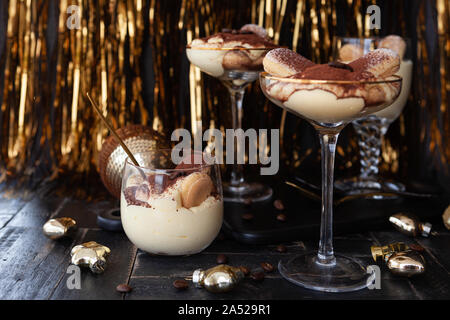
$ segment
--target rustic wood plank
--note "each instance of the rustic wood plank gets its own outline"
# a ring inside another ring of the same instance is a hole
[[[382,232],[374,232],[373,235],[380,243],[385,244],[401,241],[405,242],[407,244],[416,244],[421,245],[426,249],[422,253],[426,262],[426,271],[423,275],[408,279],[411,285],[411,289],[416,293],[419,298],[424,299],[444,299],[450,297],[450,276],[447,271],[437,261],[430,253],[434,245],[433,239],[430,238],[430,242],[427,244],[423,242],[423,238],[412,238],[395,231],[386,231]],[[382,270],[382,279],[387,279],[391,281],[400,277],[393,275],[384,267]],[[441,253],[444,254],[448,249],[448,243],[446,249]]]
[[[450,250],[449,252],[450,244],[450,232],[439,225],[435,225],[437,226],[433,226],[433,231],[436,231],[437,235],[432,235],[427,238],[420,238],[416,241],[421,245],[426,248],[431,257],[439,263],[450,275]]]
[[[244,279],[233,291],[226,293],[211,293],[203,289],[196,288],[191,284],[187,290],[183,291],[177,291],[172,284],[176,277],[163,277],[159,278],[149,277],[144,277],[140,278],[132,277],[130,281],[130,286],[134,289],[124,297],[131,300],[136,299],[175,299],[198,300],[210,299],[251,300],[262,299],[273,300],[284,299],[288,300],[305,299],[418,299],[411,291],[406,281],[396,280],[386,283],[381,290],[370,290],[366,289],[351,293],[323,293],[305,289],[295,285],[283,279],[277,278],[267,278],[260,282],[256,282],[251,279]]]
[[[54,217],[71,217],[77,221],[77,225],[81,228],[98,228],[97,223],[97,214],[103,211],[109,210],[117,207],[117,203],[113,201],[85,202],[87,201],[73,199],[69,199],[62,207],[57,213]]]
[[[365,264],[372,264],[370,246],[374,244],[385,244],[397,241],[420,244],[425,248],[424,256],[427,262],[427,272],[423,276],[410,279],[395,276],[382,266],[380,290],[362,290],[354,293],[338,294],[319,293],[298,287],[283,279],[277,270],[269,274],[261,284],[247,279],[229,294],[214,294],[191,286],[187,291],[181,292],[175,290],[172,285],[173,280],[190,276],[195,269],[215,266],[217,254],[222,253],[227,254],[230,265],[245,265],[253,270],[261,270],[260,262],[268,262],[276,266],[281,258],[317,249],[319,239],[304,241],[299,234],[299,241],[285,244],[288,250],[285,254],[276,251],[277,244],[267,245],[245,245],[229,239],[222,240],[216,239],[213,244],[200,254],[182,257],[153,256],[136,250],[123,233],[112,233],[97,228],[96,213],[118,206],[116,201],[108,200],[93,202],[53,196],[54,185],[45,182],[35,190],[27,201],[16,199],[0,200],[0,295],[0,299],[190,299],[399,299],[443,299],[450,296],[450,256],[448,252],[450,232],[437,224],[438,235],[427,238],[410,238],[392,229],[364,234],[353,234],[335,237],[334,246],[337,253],[353,257]],[[66,283],[69,276],[66,271],[70,263],[70,250],[74,245],[91,240],[107,245],[112,251],[106,271],[101,275],[94,275],[88,270],[81,270],[81,290],[68,290]],[[47,239],[41,232],[42,225],[49,217],[69,216],[76,219],[80,228],[73,237],[54,241]],[[116,292],[115,287],[120,283],[128,283],[134,288],[131,293],[124,295]]]
[[[95,241],[110,248],[111,252],[105,272],[102,274],[96,275],[92,273],[87,269],[81,269],[81,290],[73,289],[71,290],[67,288],[67,281],[71,274],[64,274],[51,295],[49,299],[79,299],[83,300],[100,299],[110,299],[114,300],[121,299],[123,295],[116,291],[116,285],[123,283],[128,283],[130,272],[135,259],[136,249],[123,233],[117,233],[100,230],[95,230],[89,229],[76,244],[78,244],[89,241]],[[69,265],[70,261],[68,257],[63,265],[64,271]]]
[[[8,224],[8,226],[15,227],[28,227],[41,228],[44,223],[56,212],[57,212],[66,199],[62,198],[48,198],[39,196],[35,196],[32,200],[27,203],[14,217]]]
[[[61,204],[65,201],[65,197],[57,197],[49,195],[56,188],[56,184],[53,182],[48,182],[46,183],[42,183],[26,203],[15,215],[8,224],[8,226],[15,227],[30,227],[41,228],[44,223],[57,211]]]
[[[6,214],[7,215],[11,214],[13,215],[17,213],[35,194],[36,190],[38,190],[41,185],[48,185],[48,183],[43,183],[39,180],[26,184],[16,180],[0,183],[0,215]]]
[[[40,228],[14,227],[7,226],[0,231],[0,276],[0,299],[46,299],[53,289],[54,285],[65,271],[65,267],[68,255],[73,244],[73,239],[69,238],[54,241],[47,238],[43,235]]]
[[[228,264],[237,266],[244,265],[254,271],[261,271],[260,262],[268,262],[277,267],[280,259],[310,250],[316,250],[317,245],[314,241],[300,242],[288,245],[287,253],[280,253],[275,250],[275,246],[251,246],[239,244],[229,240],[221,241],[217,240],[203,252],[197,255],[181,257],[172,257],[152,255],[139,251],[136,260],[130,283],[133,288],[132,292],[126,295],[125,299],[280,299],[380,299],[384,297],[391,299],[414,299],[418,298],[411,289],[409,282],[405,279],[392,279],[388,281],[382,281],[382,286],[380,290],[363,290],[356,293],[348,293],[342,295],[319,293],[304,289],[293,285],[281,277],[278,271],[266,274],[266,278],[261,284],[247,279],[232,293],[219,295],[192,288],[185,292],[178,292],[171,286],[174,280],[190,276],[195,269],[212,267],[216,265],[216,257],[218,253],[225,253],[229,260]],[[351,236],[335,238],[335,247],[338,252],[352,257],[367,265],[372,264],[370,252],[370,245],[374,242],[372,238],[356,234]]]
[[[0,215],[0,229],[4,227],[12,218],[14,216],[11,214],[7,214],[9,215],[3,214],[5,215]]]

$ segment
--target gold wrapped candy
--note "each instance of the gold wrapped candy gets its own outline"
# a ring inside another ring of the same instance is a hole
[[[74,247],[71,251],[71,263],[78,266],[85,267],[89,267],[92,272],[98,274],[103,273],[105,269],[106,265],[106,259],[109,255],[111,251],[108,247],[101,245],[94,241],[90,241]]]
[[[415,251],[409,250],[402,252],[398,252],[391,255],[387,261],[386,265],[391,272],[396,275],[410,277],[422,274],[425,272],[425,261],[422,255]]]
[[[418,218],[414,214],[401,212],[390,216],[389,220],[394,226],[398,231],[406,235],[415,237],[420,234],[424,237],[428,237],[431,232],[432,225],[429,223],[424,223],[420,222]]]
[[[408,250],[409,248],[405,243],[401,242],[396,242],[398,243],[393,243],[388,245],[382,246],[371,246],[371,250],[372,256],[375,262],[382,261],[380,260],[387,261],[391,255],[397,252],[402,252]]]
[[[446,210],[444,212],[443,216],[442,216],[445,227],[450,230],[450,206],[448,206]]]
[[[199,269],[195,270],[193,274],[192,279],[193,283],[198,287],[202,287],[211,292],[217,293],[220,292],[227,292],[233,289],[244,277],[244,275],[240,268],[233,267],[228,265],[224,265],[222,264],[207,270]]]
[[[67,217],[57,218],[48,220],[43,226],[43,233],[49,238],[54,240],[68,235],[76,229],[76,222],[74,219]]]

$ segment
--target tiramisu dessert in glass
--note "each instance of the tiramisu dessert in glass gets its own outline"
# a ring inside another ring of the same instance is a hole
[[[344,126],[353,120],[381,110],[392,104],[399,95],[401,88],[401,77],[393,75],[398,71],[400,60],[396,53],[388,49],[380,49],[370,52],[349,64],[334,62],[326,64],[316,64],[291,50],[280,48],[269,52],[263,60],[265,72],[260,75],[260,84],[265,95],[274,103],[311,123],[319,134],[322,151],[322,211],[319,248],[318,252],[309,252],[279,262],[279,271],[287,280],[310,289],[332,292],[341,292],[357,290],[365,287],[373,281],[375,275],[366,273],[366,268],[354,259],[342,255],[334,254],[332,240],[333,179],[335,152],[338,135]]]
[[[185,158],[176,166],[171,160],[171,150],[157,150],[133,155],[141,166],[136,166],[127,158],[123,173],[121,197],[121,217],[123,228],[130,241],[140,249],[153,254],[168,255],[181,255],[194,254],[203,250],[215,239],[221,228],[223,216],[223,203],[220,174],[218,166],[214,164],[208,164],[204,161],[202,152],[193,153]]]
[[[226,30],[208,37],[193,40],[187,47],[186,51],[189,61],[202,71],[218,79],[226,86],[230,93],[232,113],[232,125],[234,130],[242,128],[243,108],[243,100],[246,87],[257,79],[259,74],[262,70],[262,62],[266,53],[277,46],[272,43],[265,29],[253,24],[248,24],[237,30]],[[244,167],[235,160],[231,172],[230,180],[224,182],[224,195],[225,201],[244,202],[251,200],[253,202],[269,199],[273,193],[269,186],[256,182],[249,182],[244,177]],[[235,148],[238,154],[245,147],[238,144]]]
[[[413,63],[411,59],[411,45],[409,40],[396,35],[390,35],[380,39],[376,38],[359,38],[339,37],[335,38],[333,49],[334,53],[334,58],[342,62],[349,63],[359,58],[368,52],[377,48],[387,48],[396,52],[399,56],[401,61],[399,69],[396,74],[402,77],[402,87],[401,92],[397,100],[389,107],[361,119],[355,120],[352,123],[355,130],[358,134],[361,160],[360,161],[361,167],[359,176],[354,178],[339,180],[335,183],[336,187],[343,191],[352,194],[372,192],[378,190],[389,192],[390,191],[404,191],[405,187],[402,183],[395,181],[385,179],[378,177],[380,156],[382,140],[390,125],[393,122],[398,118],[406,104],[410,91],[412,77]],[[376,195],[376,199],[386,198]]]

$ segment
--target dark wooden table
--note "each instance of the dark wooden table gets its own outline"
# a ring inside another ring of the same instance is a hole
[[[381,269],[381,289],[367,290],[342,294],[320,293],[298,287],[284,280],[277,271],[267,274],[261,283],[247,278],[231,293],[215,294],[190,286],[188,290],[178,292],[172,285],[173,281],[190,276],[195,268],[208,268],[216,265],[216,256],[221,253],[228,255],[230,265],[244,265],[253,270],[259,270],[261,262],[268,262],[276,266],[280,258],[316,248],[316,241],[300,241],[286,244],[288,250],[285,254],[276,251],[277,244],[256,246],[244,245],[229,239],[216,239],[210,247],[200,254],[183,257],[152,256],[136,249],[123,233],[108,232],[97,227],[95,214],[113,207],[116,203],[109,201],[81,201],[68,196],[57,196],[55,183],[41,183],[25,194],[4,194],[0,201],[0,299],[282,299],[450,299],[450,232],[444,228],[442,223],[435,223],[436,235],[429,238],[409,238],[393,230],[379,231],[335,237],[335,251],[352,256],[367,264],[372,264],[369,246],[399,241],[417,244],[425,248],[423,254],[427,262],[427,272],[422,276],[411,279],[396,277],[387,270]],[[112,251],[106,271],[100,275],[95,275],[84,269],[81,274],[81,289],[68,289],[67,281],[70,276],[67,272],[70,262],[70,250],[75,245],[92,240],[108,246]],[[47,239],[42,232],[42,226],[49,218],[67,216],[77,219],[79,227],[74,237],[54,241]],[[127,282],[133,289],[131,293],[123,294],[116,291],[116,285]]]

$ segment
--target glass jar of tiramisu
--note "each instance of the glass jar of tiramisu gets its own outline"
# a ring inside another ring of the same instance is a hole
[[[129,158],[125,164],[123,174],[121,196],[121,216],[123,228],[130,241],[140,249],[153,254],[170,255],[181,255],[194,254],[203,250],[215,239],[221,228],[223,217],[223,207],[222,188],[219,167],[209,161],[205,161],[205,154],[198,152],[191,152],[177,160],[171,161],[175,157],[180,157],[170,150],[156,150],[134,155],[140,166],[136,166]]]

